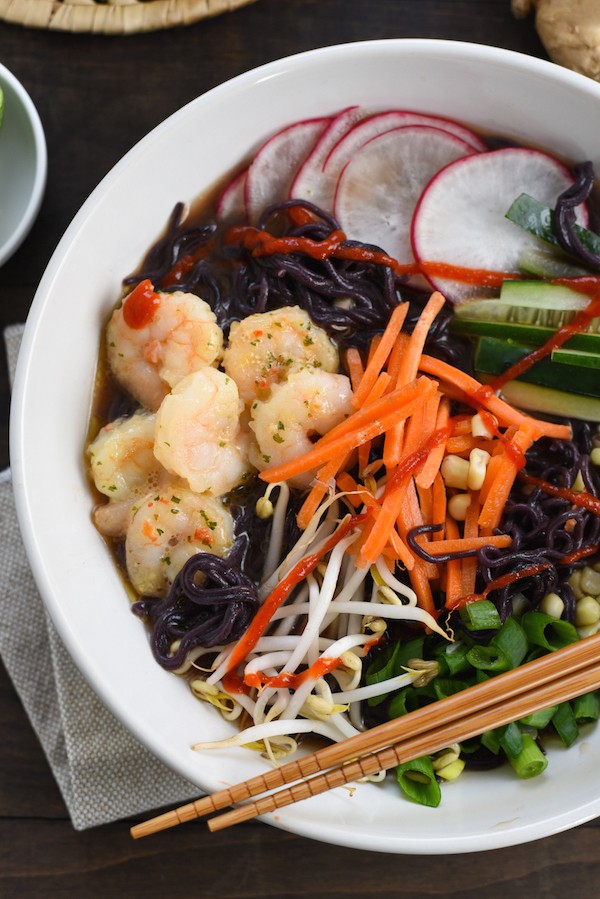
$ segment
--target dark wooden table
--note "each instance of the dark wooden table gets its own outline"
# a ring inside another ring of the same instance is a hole
[[[444,897],[503,899],[508,895],[553,899],[569,894],[576,899],[597,897],[600,872],[599,824],[595,823],[525,846],[493,852],[435,858],[388,856],[326,846],[254,822],[213,836],[200,824],[192,824],[137,843],[130,840],[126,821],[79,833],[73,830],[48,765],[8,677],[0,665],[0,897],[137,897],[250,899],[254,897],[397,897],[401,899]],[[49,152],[48,188],[39,218],[23,247],[0,271],[0,326],[24,320],[39,280],[59,238],[88,194],[123,154],[161,120],[198,95],[245,70],[292,53],[340,42],[393,37],[433,37],[491,44],[544,57],[532,20],[517,21],[511,16],[509,0],[259,0],[254,5],[186,28],[129,37],[107,37],[43,32],[0,23],[0,60],[22,81],[37,106],[46,132]],[[8,384],[4,373],[0,379],[0,464],[7,462]]]

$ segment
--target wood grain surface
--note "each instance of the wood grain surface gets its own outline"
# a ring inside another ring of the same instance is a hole
[[[595,822],[525,846],[491,852],[441,857],[389,856],[324,845],[254,822],[213,836],[198,822],[140,841],[130,840],[127,821],[75,833],[42,751],[4,669],[0,670],[0,898],[77,897],[149,897],[209,899],[299,899],[340,899],[354,896],[405,899],[440,897],[503,899],[514,897],[593,899],[600,874],[600,826]],[[248,69],[292,53],[340,42],[397,37],[430,37],[487,43],[545,57],[531,19],[517,21],[511,16],[509,0],[262,0],[231,13],[184,28],[127,37],[112,37],[44,32],[0,22],[0,61],[22,81],[38,108],[46,132],[49,154],[48,188],[39,218],[21,250],[0,270],[0,326],[25,319],[41,275],[68,223],[94,187],[127,150],[169,114],[208,89]],[[0,379],[0,463],[6,465],[9,392],[5,370]]]

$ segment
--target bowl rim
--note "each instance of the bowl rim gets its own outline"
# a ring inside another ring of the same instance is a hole
[[[376,48],[405,49],[411,52],[436,51],[459,57],[467,51],[470,59],[494,62],[542,76],[559,76],[566,85],[571,84],[600,100],[600,86],[583,76],[546,61],[516,51],[459,41],[413,38],[399,38],[377,41],[361,41],[325,47],[288,56],[243,73],[199,96],[165,119],[128,151],[95,188],[73,219],[55,250],[38,287],[27,322],[16,374],[10,425],[11,457],[13,461],[13,480],[18,520],[34,577],[46,606],[58,632],[77,665],[107,707],[155,754],[168,764],[157,744],[153,744],[127,720],[127,711],[120,703],[120,698],[107,689],[107,684],[90,678],[89,666],[72,635],[68,621],[47,580],[46,563],[38,554],[32,510],[28,494],[21,436],[26,415],[25,402],[36,326],[44,309],[47,295],[67,253],[71,240],[93,211],[96,200],[110,184],[119,177],[123,168],[134,163],[146,144],[181,117],[187,115],[191,106],[209,101],[215,102],[249,84],[277,76],[296,63],[309,64],[312,59],[327,56],[332,58]],[[396,853],[443,854],[486,850],[526,842],[556,833],[600,816],[600,798],[565,814],[550,816],[543,826],[530,824],[516,828],[516,839],[508,832],[485,833],[466,847],[465,838],[451,834],[433,850],[427,848],[420,839],[406,839],[400,848],[391,837],[383,846],[358,846],[355,836],[344,831],[332,835],[303,821],[291,823],[270,815],[266,818],[271,824],[302,835],[348,846]]]
[[[25,112],[32,133],[35,152],[35,166],[31,183],[31,193],[27,204],[19,221],[8,240],[0,248],[0,266],[13,256],[28,234],[39,212],[41,205],[47,181],[48,157],[45,134],[39,114],[28,92],[16,76],[0,62],[0,85],[7,85]]]

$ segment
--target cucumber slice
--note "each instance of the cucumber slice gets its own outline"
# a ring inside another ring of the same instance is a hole
[[[600,397],[600,380],[596,371],[572,365],[553,363],[550,357],[546,357],[519,376],[517,380],[561,390],[565,383],[576,385],[578,394],[594,397]],[[533,347],[517,344],[511,341],[497,339],[489,337],[481,337],[478,342],[475,355],[474,366],[477,372],[494,375],[501,374],[532,351]]]
[[[508,402],[521,409],[548,415],[579,419],[591,422],[600,422],[600,399],[570,393],[520,381],[510,381],[501,389],[501,396]]]
[[[506,214],[507,219],[518,225],[526,231],[554,246],[560,247],[553,227],[554,214],[552,209],[524,192],[513,202]],[[587,249],[596,254],[600,254],[600,236],[576,224],[575,231]]]
[[[513,305],[488,299],[476,299],[466,301],[455,308],[455,314],[458,319],[471,321],[478,320],[521,324],[550,329],[554,331],[567,324],[571,323],[577,314],[575,310],[551,309],[522,305]],[[595,317],[589,324],[587,333],[595,334],[600,333],[600,317]]]
[[[552,362],[564,365],[575,366],[590,369],[597,371],[600,370],[600,352],[588,352],[579,350],[576,348],[566,348],[562,347],[552,351],[551,356]]]
[[[452,320],[450,327],[452,332],[464,336],[487,336],[506,339],[533,346],[541,346],[555,334],[555,329],[513,322],[474,320],[460,318],[455,316]],[[591,334],[586,332],[573,334],[562,348],[565,352],[569,349],[579,350],[591,354],[600,354],[600,333]]]
[[[500,291],[500,302],[509,305],[529,308],[576,312],[586,308],[590,301],[588,297],[577,291],[565,286],[538,280],[505,280]]]
[[[519,261],[519,268],[525,274],[544,278],[575,277],[590,274],[590,270],[582,266],[575,265],[562,250],[551,248],[541,244],[539,248],[529,250],[522,255]]]

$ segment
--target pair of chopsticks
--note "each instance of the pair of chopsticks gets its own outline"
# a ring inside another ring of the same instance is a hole
[[[445,748],[543,709],[600,687],[600,634],[596,634],[432,704],[306,756],[131,827],[131,836],[140,838],[240,803],[246,803],[207,821],[209,830],[217,831],[365,777]]]

